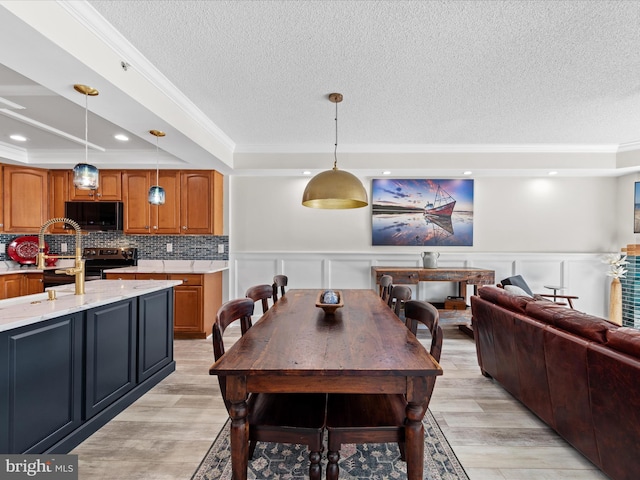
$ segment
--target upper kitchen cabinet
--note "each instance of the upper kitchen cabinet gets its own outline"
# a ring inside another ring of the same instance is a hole
[[[70,201],[122,201],[122,174],[120,170],[99,170],[99,184],[97,190],[84,190],[75,188],[72,183],[72,172],[68,172],[70,177],[69,198]]]
[[[165,189],[165,205],[151,205],[148,201],[148,192],[151,186],[156,184],[156,171],[138,170],[136,171],[125,171],[123,175],[124,215],[124,233],[133,234],[152,234],[175,235],[180,234],[180,176],[178,171],[166,170],[159,172],[158,184]]]
[[[27,168],[18,166],[4,165],[2,179],[3,201],[3,231],[10,233],[38,233],[41,225],[48,219],[48,171],[43,169]]]
[[[48,194],[49,200],[49,218],[58,218],[65,217],[65,203],[69,198],[70,175],[68,170],[50,170],[48,174],[49,178],[49,190]],[[48,233],[74,233],[73,230],[66,230],[63,223],[55,223],[48,228]]]
[[[166,196],[165,205],[156,206],[148,204],[148,192],[150,187],[156,183],[155,171],[125,171],[123,175],[124,215],[124,234],[161,234],[166,235],[189,234],[210,234],[221,235],[223,228],[222,218],[223,204],[223,176],[215,171],[178,171],[164,170],[159,173],[159,185],[165,189]]]
[[[182,233],[189,234],[208,234],[221,235],[223,231],[223,176],[218,172],[212,171],[182,171],[180,176],[181,192],[180,216]]]

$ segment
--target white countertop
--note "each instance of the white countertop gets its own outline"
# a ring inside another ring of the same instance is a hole
[[[48,292],[32,295],[28,295],[4,300],[0,300],[0,332],[28,325],[95,307],[142,295],[181,284],[180,280],[97,280],[85,283],[85,295],[74,295],[75,285],[71,284],[47,289],[56,291],[56,300],[48,301]]]
[[[210,260],[139,260],[137,266],[116,268],[112,269],[105,269],[104,272],[111,273],[150,273],[169,274],[173,273],[186,274],[204,274],[220,272],[229,269],[228,261]]]
[[[55,267],[47,267],[43,270],[38,268],[33,264],[21,266],[16,262],[10,260],[6,261],[0,262],[0,275],[4,275],[20,273],[41,273],[45,270],[51,270],[62,269],[74,266],[74,260],[70,259],[59,259]]]

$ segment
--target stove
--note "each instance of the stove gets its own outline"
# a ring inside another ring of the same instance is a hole
[[[133,266],[137,266],[137,248],[133,247],[101,247],[97,248],[93,247],[84,247],[82,256],[85,261],[85,281],[90,281],[100,279],[104,277],[103,271],[107,269]],[[74,283],[76,277],[63,274],[56,274],[54,269],[43,271],[44,288],[60,285]]]

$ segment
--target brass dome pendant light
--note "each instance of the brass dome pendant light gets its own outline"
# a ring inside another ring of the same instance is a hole
[[[96,96],[99,94],[98,90],[88,86],[75,83],[74,88],[76,91],[85,95],[85,163],[78,163],[73,169],[73,184],[77,189],[86,190],[96,190],[99,185],[99,172],[96,167],[88,163],[88,96]]]
[[[335,121],[336,125],[336,138],[334,152],[334,164],[332,170],[322,172],[312,178],[307,185],[303,194],[302,205],[310,208],[331,209],[347,209],[364,207],[368,205],[368,198],[365,188],[357,177],[350,173],[337,169],[338,119],[337,111],[339,103],[344,99],[341,93],[331,93],[328,99],[336,105]]]
[[[153,205],[163,205],[165,202],[165,191],[159,184],[159,157],[158,138],[166,136],[164,132],[157,130],[151,130],[148,132],[156,137],[156,184],[150,187],[148,194],[148,202]]]

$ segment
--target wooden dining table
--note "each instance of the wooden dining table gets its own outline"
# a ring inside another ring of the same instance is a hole
[[[227,375],[227,398],[230,402],[232,474],[233,480],[247,480],[248,448],[247,397],[251,392],[296,393],[403,393],[407,399],[405,435],[405,452],[408,480],[423,480],[424,428],[422,422],[425,411],[422,405],[427,396],[427,377],[442,375],[442,368],[401,321],[373,290],[344,289],[339,291],[344,305],[333,314],[327,314],[315,305],[320,289],[291,289],[282,297],[217,361],[209,368],[210,375]]]

